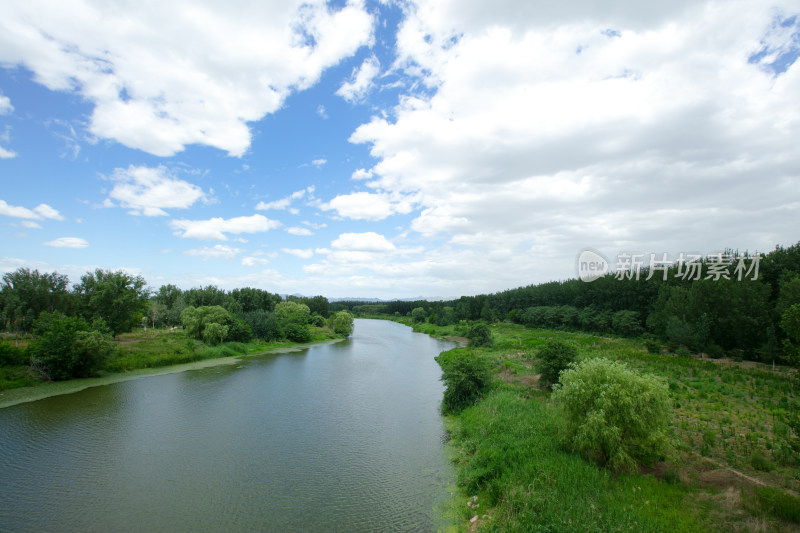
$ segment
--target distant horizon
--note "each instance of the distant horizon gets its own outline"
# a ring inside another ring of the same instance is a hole
[[[161,6],[108,4],[94,0],[65,0],[54,5],[37,0],[10,0],[0,26],[0,274],[22,267],[68,275],[72,282],[99,267],[143,276],[149,286],[258,288],[276,293],[393,300],[415,295],[451,299],[576,278],[576,257],[588,248],[612,260],[619,252],[712,254],[724,247],[763,252],[797,243],[800,224],[800,103],[800,11],[795,0],[680,1],[657,6],[626,0],[607,7],[576,0],[551,5],[515,0],[489,4],[476,0],[282,0],[239,7],[180,0]]]

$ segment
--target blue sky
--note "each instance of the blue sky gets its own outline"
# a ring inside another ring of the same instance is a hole
[[[174,1],[156,7],[76,0],[53,3],[35,0],[6,3],[0,27],[0,272],[26,267],[66,274],[74,281],[93,268],[120,269],[143,275],[153,289],[170,282],[184,288],[213,284],[226,289],[251,286],[275,292],[342,297],[446,297],[489,292],[575,276],[575,257],[589,246],[612,258],[621,252],[714,253],[725,247],[762,251],[800,241],[800,100],[800,5],[795,1],[677,1],[657,8],[623,0],[600,10],[594,2],[468,1],[275,1],[271,3]]]

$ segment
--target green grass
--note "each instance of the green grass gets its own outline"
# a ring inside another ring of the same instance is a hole
[[[791,531],[796,498],[788,491],[800,492],[800,459],[795,451],[800,438],[784,421],[784,416],[799,407],[793,370],[754,363],[680,357],[648,347],[644,339],[592,335],[586,333],[526,328],[511,323],[492,324],[494,348],[474,350],[494,367],[494,388],[480,403],[449,419],[460,488],[453,504],[464,530],[470,517],[479,515],[478,531],[649,531],[739,531],[758,530]],[[666,378],[674,408],[669,432],[674,447],[670,456],[646,475],[616,477],[558,448],[555,438],[556,432],[547,400],[549,394],[538,387],[535,368],[535,352],[548,340],[566,341],[578,346],[578,359],[601,357],[623,361],[634,369]],[[440,337],[465,335],[465,326],[440,327],[429,324],[410,324],[415,330]],[[766,484],[775,494],[748,496],[755,486],[729,468]],[[467,500],[477,494],[480,507],[467,507]]]

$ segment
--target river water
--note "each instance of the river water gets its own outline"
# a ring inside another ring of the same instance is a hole
[[[388,321],[356,320],[352,339],[339,343],[314,346],[302,352],[246,359],[240,364],[142,378],[0,409],[0,531],[342,531],[435,531],[438,525],[436,507],[445,500],[453,474],[444,450],[444,430],[438,410],[443,390],[434,356],[454,344],[412,332],[408,327]]]

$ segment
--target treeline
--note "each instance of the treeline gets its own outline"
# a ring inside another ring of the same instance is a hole
[[[309,342],[312,338],[310,326],[329,327],[334,333],[347,336],[353,331],[353,316],[344,311],[331,315],[328,301],[324,296],[283,298],[279,295],[255,288],[234,289],[230,292],[211,286],[182,290],[174,285],[164,285],[152,294],[143,278],[120,271],[97,270],[87,273],[71,288],[67,276],[22,268],[4,275],[0,295],[0,330],[17,335],[32,335],[32,340],[24,350],[6,343],[0,343],[0,366],[29,365],[41,378],[57,380],[89,376],[101,369],[113,350],[113,338],[138,326],[158,328],[183,327],[189,336],[212,346],[225,342],[276,341]]]
[[[336,309],[347,309],[358,315],[385,314],[409,316],[416,322],[425,321],[442,325],[479,320],[487,322],[508,320],[528,326],[627,335],[648,335],[672,349],[683,349],[716,357],[727,355],[737,358],[789,362],[796,358],[800,339],[800,243],[787,247],[777,247],[769,253],[756,255],[742,254],[732,250],[714,256],[677,258],[671,263],[660,257],[651,265],[644,256],[641,266],[634,260],[618,266],[626,267],[589,282],[574,279],[544,283],[486,295],[468,296],[448,301],[337,302],[330,305]]]

